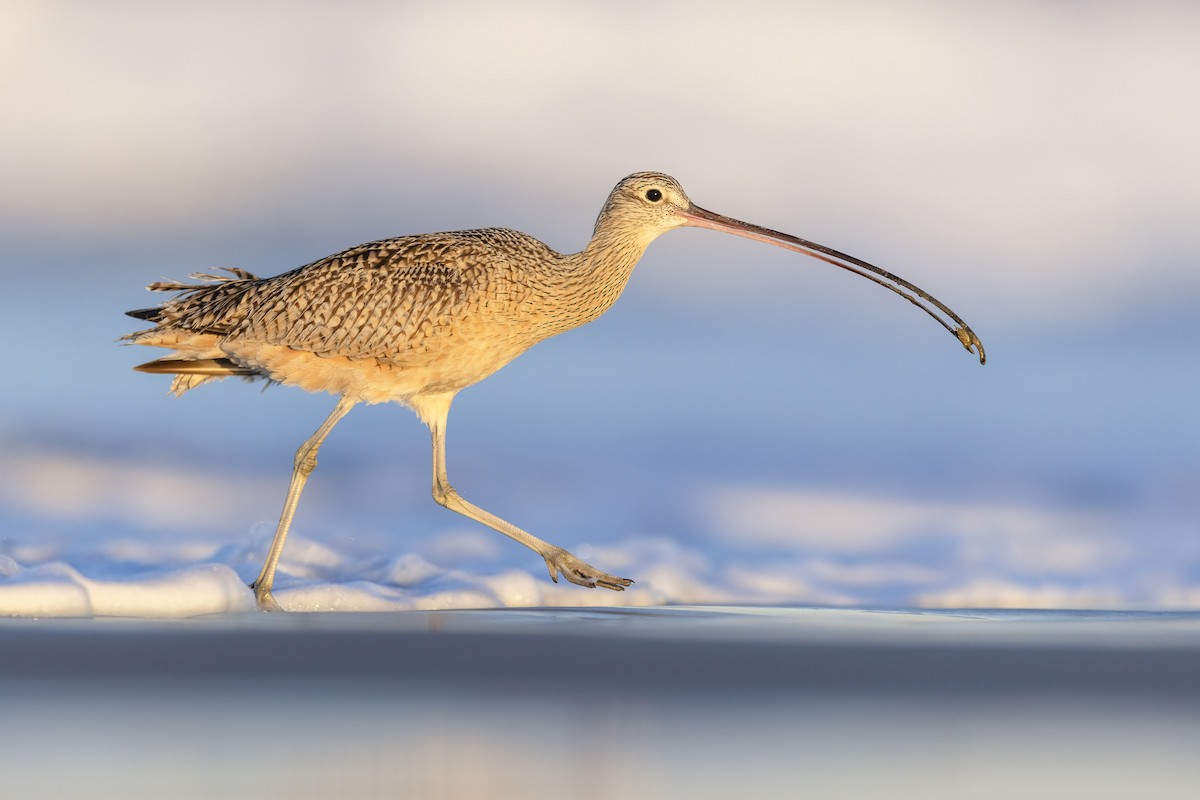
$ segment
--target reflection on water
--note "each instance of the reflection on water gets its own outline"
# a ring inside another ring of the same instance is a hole
[[[10,621],[0,625],[0,776],[4,798],[278,798],[357,797],[448,798],[749,798],[753,797],[1108,798],[1184,796],[1194,790],[1200,729],[1200,618],[1193,614],[883,613],[822,609],[665,609],[647,610],[543,610],[355,615],[240,615],[178,623],[115,621]]]
[[[620,696],[605,695],[497,696],[463,687],[462,691],[290,681],[280,686],[244,685],[190,689],[173,682],[145,685],[41,687],[39,691],[1,694],[4,710],[0,741],[7,798],[411,797],[416,798],[686,797],[697,798],[812,796],[990,798],[1041,796],[1092,798],[1183,795],[1193,785],[1200,721],[1173,708],[1125,702],[1106,705],[1019,698],[930,702],[930,698],[800,694],[782,697]]]

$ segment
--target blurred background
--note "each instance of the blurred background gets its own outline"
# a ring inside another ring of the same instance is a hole
[[[472,501],[639,584],[622,597],[570,590],[563,602],[708,602],[955,606],[1200,607],[1200,448],[1197,301],[1200,297],[1198,7],[1189,3],[940,2],[764,3],[78,3],[7,1],[0,10],[0,270],[0,331],[10,347],[0,402],[0,551],[10,572],[62,563],[92,578],[116,578],[211,560],[253,577],[275,523],[295,449],[332,409],[333,398],[229,382],[170,399],[166,380],[129,371],[158,353],[114,343],[140,324],[121,313],[158,302],[146,283],[231,265],[270,276],[363,241],[426,231],[492,226],[519,228],[563,252],[582,249],[610,187],[631,171],[658,169],[676,176],[699,205],[841,249],[916,282],[963,315],[988,347],[985,368],[915,308],[863,280],[796,254],[703,230],[674,231],[651,246],[618,305],[599,321],[546,342],[458,398],[449,429],[450,477]],[[517,570],[549,588],[536,555],[436,506],[429,496],[428,433],[406,409],[360,406],[329,438],[297,517],[280,586],[311,580],[409,584],[456,567],[487,576]]]

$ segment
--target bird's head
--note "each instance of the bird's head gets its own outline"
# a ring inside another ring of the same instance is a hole
[[[981,342],[971,329],[948,307],[917,286],[893,274],[853,257],[816,243],[709,211],[695,205],[674,178],[660,172],[639,172],[628,176],[619,182],[609,196],[597,220],[594,238],[633,244],[638,256],[658,236],[674,228],[685,226],[700,227],[753,239],[798,252],[862,276],[898,294],[923,310],[950,331],[968,351],[975,352],[983,364],[986,358]]]
[[[596,223],[596,233],[600,233],[603,228],[610,227],[632,236],[644,247],[664,232],[688,224],[683,214],[694,207],[681,186],[674,178],[659,172],[638,172],[626,177],[614,187],[602,209]]]

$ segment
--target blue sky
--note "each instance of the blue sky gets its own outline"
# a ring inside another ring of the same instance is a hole
[[[917,310],[864,281],[792,253],[698,229],[673,232],[652,245],[619,304],[598,322],[545,343],[458,398],[450,426],[450,476],[467,497],[561,545],[595,551],[669,599],[953,605],[1200,605],[1200,381],[1196,350],[1200,104],[1194,103],[1199,9],[1188,3],[742,3],[195,4],[6,3],[0,35],[3,279],[0,325],[11,348],[0,410],[0,550],[24,566],[58,559],[92,572],[220,557],[221,548],[258,542],[281,500],[292,453],[333,405],[330,398],[228,383],[170,400],[164,381],[128,370],[152,355],[113,344],[137,324],[121,312],[154,303],[144,284],[225,265],[272,275],[359,242],[407,233],[498,225],[523,229],[562,251],[581,249],[610,186],[629,172],[651,168],[675,175],[699,205],[823,243],[894,271],[946,301],[982,336],[990,359],[984,368]],[[296,536],[342,553],[355,548],[541,572],[527,552],[436,507],[429,498],[427,435],[407,410],[359,408],[331,436],[296,524]]]

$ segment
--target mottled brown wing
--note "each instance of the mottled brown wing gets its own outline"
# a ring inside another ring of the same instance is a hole
[[[249,313],[227,334],[230,338],[279,345],[324,356],[388,359],[418,346],[430,336],[443,335],[450,326],[470,323],[470,318],[509,293],[501,285],[509,275],[507,248],[498,248],[487,230],[413,236],[362,245],[260,283],[254,288]]]

